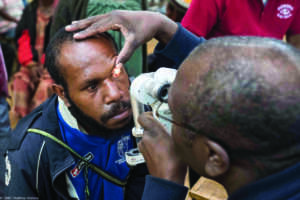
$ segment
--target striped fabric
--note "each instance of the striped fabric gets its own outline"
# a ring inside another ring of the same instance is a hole
[[[32,63],[32,59],[33,58],[29,59],[30,55],[26,57],[28,50],[31,54],[30,46],[28,48],[23,48],[25,52],[24,54],[20,54],[19,57],[20,62],[22,65],[20,71],[15,74],[14,77],[13,83],[11,87],[13,103],[12,106],[12,111],[14,116],[21,118],[25,116],[49,97],[52,93],[51,85],[53,82],[47,70],[43,68],[44,46],[45,31],[48,24],[52,15],[48,16],[44,15],[38,8],[37,10],[37,21],[36,28],[35,49],[37,50],[39,59],[38,63],[34,63],[35,67],[40,68],[38,71],[40,71],[40,78],[36,77],[32,74],[32,70],[27,66]],[[24,42],[29,45],[30,45],[30,38],[28,32],[29,43],[26,39]],[[21,38],[26,34],[25,30]],[[22,53],[23,51],[18,50]],[[25,62],[21,62],[22,60]],[[21,45],[18,46],[21,47]]]

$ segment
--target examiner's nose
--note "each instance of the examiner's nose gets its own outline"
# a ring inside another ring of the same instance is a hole
[[[106,93],[104,99],[106,104],[108,104],[112,102],[119,101],[121,97],[121,92],[119,88],[115,82],[109,79],[106,79],[104,82],[106,88],[104,89],[106,89]]]

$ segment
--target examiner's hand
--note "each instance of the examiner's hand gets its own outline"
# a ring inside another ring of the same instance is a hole
[[[145,159],[148,169],[151,175],[157,177],[166,179],[183,185],[187,167],[183,164],[175,153],[173,140],[166,130],[158,121],[154,119],[151,112],[147,112],[142,114],[138,119],[139,122],[144,129],[144,134],[141,140],[138,145],[140,151],[143,155]]]
[[[106,14],[102,15],[93,16],[83,20],[73,22],[72,25],[67,26],[66,29],[68,31],[74,31],[84,29],[80,32],[74,35],[74,39],[82,39],[103,32],[110,30],[114,30],[121,31],[125,39],[125,42],[123,47],[119,54],[116,63],[125,63],[130,57],[133,54],[134,50],[154,37],[164,44],[167,44],[175,33],[177,29],[177,24],[163,15],[157,13],[145,11],[125,11],[117,10]]]

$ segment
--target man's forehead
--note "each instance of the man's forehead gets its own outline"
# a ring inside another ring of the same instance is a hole
[[[62,45],[60,55],[58,59],[61,70],[63,76],[70,76],[71,79],[80,75],[81,79],[85,76],[91,76],[87,74],[89,74],[106,72],[108,68],[112,68],[114,66],[117,53],[114,48],[109,41],[100,41],[95,38],[91,38],[91,39],[78,42],[67,42]],[[75,70],[79,73],[74,74]]]
[[[105,38],[89,38],[89,39],[81,41],[68,41],[62,44],[61,49],[60,47],[59,61],[69,62],[72,63],[78,61],[86,62],[91,61],[95,61],[90,58],[98,58],[97,60],[109,57],[110,58],[111,58],[117,54],[117,53],[112,43]]]
[[[96,48],[98,47],[112,49],[115,51],[114,43],[107,38],[103,36],[102,37],[98,36],[99,37],[86,38],[88,39],[80,40],[70,40],[66,41],[61,44],[61,52],[62,54],[62,49],[66,49],[66,47],[70,48],[79,47],[88,46]],[[83,52],[86,54],[92,52]]]

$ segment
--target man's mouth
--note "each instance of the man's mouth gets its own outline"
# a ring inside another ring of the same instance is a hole
[[[132,111],[128,108],[121,110],[120,112],[115,115],[111,117],[111,119],[119,121],[121,121],[128,118],[130,114],[130,111]]]
[[[129,116],[131,112],[131,106],[129,102],[122,102],[118,104],[115,104],[110,111],[102,116],[101,119],[102,122],[105,123],[109,120],[114,120],[121,121],[129,117]]]

